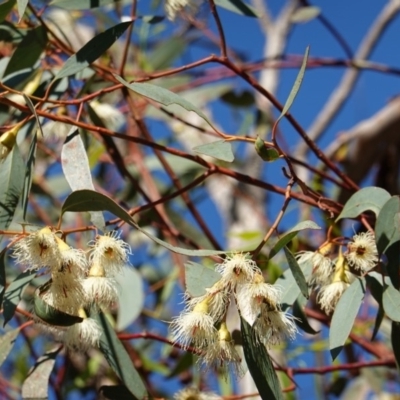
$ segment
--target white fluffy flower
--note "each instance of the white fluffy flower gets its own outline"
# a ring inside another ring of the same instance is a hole
[[[85,304],[89,305],[93,303],[102,308],[110,308],[113,304],[117,302],[118,296],[117,288],[116,283],[113,279],[104,277],[90,276],[83,281],[83,285],[85,293]]]
[[[174,395],[174,400],[222,400],[222,397],[219,396],[214,393],[208,392],[200,392],[200,390],[194,387],[190,387],[182,390],[178,392]]]
[[[353,240],[348,243],[348,251],[344,254],[350,266],[357,270],[359,270],[364,273],[375,267],[375,266],[378,261],[378,253],[375,241],[374,235],[369,231],[352,236]]]
[[[172,21],[175,21],[177,14],[186,9],[190,12],[194,12],[197,8],[197,2],[193,0],[166,0],[165,3],[165,11],[168,19]]]
[[[341,280],[332,282],[332,283],[322,287],[317,297],[317,301],[320,305],[322,310],[329,314],[334,311],[336,305],[344,291],[346,290],[349,285],[348,283]]]
[[[104,236],[101,235],[97,236],[90,256],[92,264],[100,264],[104,269],[106,277],[112,277],[122,270],[122,269],[129,261],[129,256],[131,252],[130,246],[120,238],[117,232],[114,231]]]
[[[69,348],[73,350],[81,351],[85,351],[92,347],[98,347],[100,339],[102,332],[101,328],[95,320],[91,318],[86,318],[81,322],[75,324],[68,328],[65,334],[64,339],[65,345]]]

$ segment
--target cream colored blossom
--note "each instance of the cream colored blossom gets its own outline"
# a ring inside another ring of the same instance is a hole
[[[181,390],[174,395],[174,400],[222,400],[222,397],[219,396],[214,393],[208,392],[202,392],[198,389],[194,387],[189,387],[182,390]]]
[[[118,301],[118,295],[116,282],[112,278],[100,277],[87,277],[83,282],[83,286],[85,294],[85,304],[89,305],[94,304],[101,308],[109,308]]]
[[[184,10],[191,12],[189,13],[194,13],[197,8],[199,1],[200,0],[194,1],[196,0],[166,0],[165,3],[165,11],[168,19],[172,21],[176,19],[177,15]]]
[[[369,231],[352,236],[353,240],[347,244],[348,249],[345,256],[350,266],[364,273],[374,268],[378,260],[378,253],[375,241],[375,236]]]
[[[333,312],[335,308],[337,303],[342,295],[349,285],[348,283],[341,281],[336,281],[322,287],[317,297],[317,301],[320,305],[322,310],[329,314]]]

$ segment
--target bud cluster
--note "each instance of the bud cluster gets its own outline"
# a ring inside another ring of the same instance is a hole
[[[72,248],[48,226],[37,231],[24,236],[17,241],[13,249],[13,256],[18,263],[28,266],[27,270],[41,270],[50,275],[50,279],[36,290],[34,304],[34,312],[38,323],[65,343],[70,349],[83,350],[98,346],[101,334],[101,330],[96,321],[89,316],[103,308],[110,308],[117,300],[117,287],[114,277],[128,262],[128,258],[131,253],[129,245],[119,238],[118,234],[114,232],[103,236],[99,234],[94,241],[89,242],[89,251]]]
[[[276,287],[266,283],[260,270],[254,261],[244,254],[239,253],[226,258],[223,263],[217,265],[215,270],[221,274],[221,279],[210,288],[206,288],[206,292],[202,297],[188,298],[186,307],[180,315],[172,321],[171,328],[174,340],[186,349],[190,346],[199,353],[206,368],[217,367],[226,373],[229,367],[238,375],[242,375],[241,358],[235,348],[230,332],[226,324],[226,315],[229,304],[233,298],[240,314],[254,329],[255,333],[263,344],[268,347],[279,343],[285,338],[293,339],[297,331],[293,317],[282,311],[280,307],[280,292]]]
[[[374,234],[368,231],[368,232],[357,234],[347,243],[346,251],[342,254],[342,249],[340,245],[338,253],[334,251],[337,246],[332,243],[326,243],[314,252],[309,251],[298,253],[297,258],[299,264],[311,262],[313,267],[312,273],[308,280],[310,285],[318,292],[317,297],[317,301],[323,310],[328,314],[333,312],[342,294],[356,277],[351,271],[364,275],[374,268],[377,264],[378,260],[378,254]]]

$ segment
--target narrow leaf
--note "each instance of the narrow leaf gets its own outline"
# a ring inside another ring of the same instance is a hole
[[[354,322],[365,294],[365,280],[357,278],[344,292],[336,306],[332,319],[329,334],[330,351],[333,361],[341,351],[351,331]]]
[[[28,0],[17,0],[18,9],[19,19],[20,20],[21,20],[28,4]]]
[[[320,8],[319,7],[311,6],[304,6],[306,7],[301,7],[296,10],[292,15],[291,18],[291,22],[298,23],[304,23],[316,18],[321,12]]]
[[[186,262],[185,265],[185,284],[187,292],[189,293],[191,297],[198,297],[204,295],[206,292],[205,288],[211,288],[215,283],[221,279],[221,275],[217,272],[200,264],[192,262]]]
[[[69,58],[54,79],[59,79],[76,74],[76,73],[81,71],[87,67],[96,60],[113,45],[116,40],[125,32],[132,23],[132,21],[129,21],[118,24],[113,27],[106,30],[93,38],[76,53]]]
[[[207,249],[197,250],[191,250],[173,246],[166,242],[152,235],[138,226],[131,216],[121,207],[109,197],[97,192],[89,190],[78,190],[69,195],[65,201],[62,208],[62,215],[66,212],[104,211],[109,211],[127,223],[139,230],[153,241],[170,250],[176,253],[191,256],[210,256],[214,255],[225,254],[225,251],[205,250]]]
[[[391,342],[395,358],[398,371],[400,372],[400,343],[399,339],[400,335],[400,324],[397,322],[393,321],[392,323],[391,336]]]
[[[388,285],[383,292],[382,301],[383,306],[384,310],[388,317],[392,319],[393,321],[400,322],[400,292],[390,285]]]
[[[72,127],[62,148],[61,155],[61,162],[64,175],[68,183],[73,191],[85,189],[94,190],[94,187],[91,174],[88,157],[81,137],[77,128]],[[90,214],[92,223],[101,230],[104,230],[105,226],[105,221],[101,211],[92,211]]]
[[[56,358],[61,349],[60,346],[57,350],[53,350],[44,354],[43,356],[38,359],[24,382],[22,386],[22,399],[48,399],[49,395],[49,379],[52,372],[55,364]]]
[[[275,123],[276,124],[282,119],[289,110],[299,90],[303,80],[307,64],[308,57],[309,53],[309,46],[307,46],[303,59],[303,61],[301,67],[294,84],[284,106],[282,111],[280,115]]]
[[[21,155],[18,146],[16,144],[1,165],[0,172],[0,229],[3,230],[7,229],[11,222],[18,204],[21,193],[23,189],[25,172],[25,166]]]
[[[304,303],[307,301],[301,293],[300,295],[296,300],[293,305],[293,313],[292,313],[295,318],[295,322],[297,326],[305,332],[312,335],[318,334],[321,331],[316,331],[310,324],[304,311]]]
[[[223,161],[230,162],[234,161],[234,155],[233,155],[231,143],[227,142],[223,140],[219,140],[214,142],[194,147],[193,150],[197,153],[207,155]]]
[[[265,346],[260,342],[252,327],[241,317],[241,328],[243,349],[248,368],[259,392],[260,397],[264,400],[282,400],[284,399],[277,375]]]
[[[131,359],[124,347],[116,335],[112,327],[102,312],[92,317],[99,323],[103,330],[103,331],[100,341],[100,349],[110,366],[128,389],[139,400],[144,400],[147,395],[147,390],[140,376],[134,367]]]
[[[400,241],[400,196],[393,196],[384,204],[378,216],[375,228],[375,233],[378,250],[381,255],[388,248],[393,244]]]
[[[308,285],[305,278],[303,273],[293,254],[291,252],[285,245],[284,247],[284,251],[290,268],[298,286],[299,286],[300,290],[304,297],[308,299],[309,297],[308,289]]]
[[[141,95],[151,99],[166,106],[176,104],[182,107],[188,111],[193,111],[207,122],[210,126],[214,128],[211,122],[203,112],[197,107],[185,99],[181,97],[175,93],[156,85],[145,83],[140,83],[136,82],[132,83],[129,83],[122,78],[116,75],[114,76],[118,81],[131,90]]]
[[[101,386],[99,391],[102,395],[102,399],[115,400],[137,400],[129,391],[126,387],[122,385],[109,386],[103,385],[105,386]]]
[[[20,327],[16,329],[10,330],[0,337],[0,366],[3,364],[13,347],[16,339],[20,331]]]
[[[4,326],[11,320],[20,301],[23,293],[27,285],[34,279],[36,275],[36,271],[25,271],[17,276],[15,279],[7,288],[4,295],[3,308],[4,322]]]
[[[390,198],[390,194],[385,190],[381,188],[377,187],[367,187],[360,190],[353,194],[350,198],[346,203],[343,209],[337,218],[336,221],[343,218],[355,218],[364,212],[368,210],[373,211],[377,217],[381,210],[384,205]]]
[[[16,3],[16,0],[10,0],[6,2],[1,4],[0,5],[0,23],[2,23],[11,11]]]
[[[284,234],[281,237],[271,250],[269,255],[269,259],[271,259],[285,246],[301,231],[307,229],[321,229],[317,224],[312,221],[308,220],[299,223]]]
[[[39,26],[29,31],[19,44],[10,59],[3,75],[5,77],[17,71],[29,68],[33,68],[35,64],[44,50],[47,44],[47,35],[46,30],[41,24]],[[20,1],[18,0],[18,9],[19,7]]]
[[[126,267],[114,278],[118,285],[118,302],[119,306],[118,315],[116,326],[117,331],[121,331],[126,329],[140,314],[143,308],[144,302],[143,280],[137,269]]]
[[[119,0],[54,0],[48,5],[52,6],[56,6],[64,9],[71,10],[85,10],[104,6],[115,3],[118,3]]]
[[[3,297],[5,292],[6,282],[5,262],[5,260],[7,248],[5,248],[1,251],[0,256],[0,308],[2,308],[3,301]]]
[[[220,7],[236,13],[242,15],[250,17],[259,17],[259,15],[256,9],[241,0],[214,0],[215,4]]]

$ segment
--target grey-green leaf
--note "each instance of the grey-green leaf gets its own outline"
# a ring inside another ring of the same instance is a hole
[[[375,232],[377,247],[380,254],[382,253],[393,244],[400,241],[400,196],[392,196],[389,200],[385,202],[379,213],[376,224],[375,228]]]
[[[400,324],[397,322],[392,321],[391,338],[391,342],[395,358],[398,371],[399,373],[400,371],[400,339],[399,341],[400,333]]]
[[[6,282],[5,262],[7,247],[0,252],[0,308],[2,308],[3,301],[3,297],[5,292]]]
[[[87,67],[96,60],[111,47],[114,43],[128,28],[132,23],[132,21],[128,21],[116,25],[99,34],[92,39],[67,60],[54,79],[59,79],[76,74],[76,73],[81,71]]]
[[[388,285],[383,292],[382,301],[383,306],[384,310],[388,317],[392,319],[393,321],[400,322],[400,293],[397,289],[390,285]]]
[[[266,147],[264,141],[259,137],[257,137],[255,144],[255,149],[257,153],[261,158],[263,160],[267,162],[272,162],[278,159],[279,157],[279,153],[275,148],[271,147]]]
[[[29,0],[17,0],[18,9],[19,19],[20,20],[22,19],[23,15],[25,12]]]
[[[1,4],[0,5],[0,23],[2,23],[11,11],[16,3],[16,0],[10,0],[6,2]]]
[[[231,143],[223,140],[219,140],[214,142],[194,147],[193,150],[197,153],[207,155],[222,161],[231,162],[234,160],[234,155],[233,155]]]
[[[56,358],[61,349],[61,346],[56,350],[52,350],[46,353],[36,361],[36,362],[22,386],[22,399],[48,399],[49,393],[49,379],[52,372],[55,364]]]
[[[192,250],[174,246],[152,235],[138,226],[137,224],[129,214],[112,199],[100,193],[89,190],[78,190],[69,195],[65,201],[62,208],[62,215],[66,212],[78,212],[101,211],[109,211],[132,226],[139,230],[153,241],[170,250],[176,253],[191,256],[210,256],[224,254],[227,252],[223,251],[218,251],[205,249],[197,250]]]
[[[342,295],[337,304],[332,319],[329,334],[329,338],[330,350],[333,361],[341,351],[351,331],[354,322],[364,297],[365,291],[365,280],[362,278],[357,278],[345,291]]]
[[[139,272],[134,267],[126,267],[115,277],[118,287],[118,301],[119,307],[116,328],[119,331],[123,331],[139,316],[143,308],[144,302],[143,280]]]
[[[271,250],[269,255],[269,259],[273,258],[281,249],[285,246],[301,231],[307,229],[321,229],[317,224],[310,220],[306,220],[301,222],[297,224],[283,235],[281,237]]]
[[[378,216],[383,206],[390,198],[390,194],[385,190],[381,188],[377,187],[367,187],[360,190],[353,194],[350,198],[346,203],[343,209],[337,218],[336,221],[343,218],[355,218],[364,212],[368,210],[373,211],[377,217]]]
[[[221,279],[221,275],[217,272],[200,264],[192,262],[186,262],[185,265],[185,283],[187,291],[191,297],[198,297],[204,295],[206,292],[206,288],[212,287],[215,283]]]
[[[140,376],[135,368],[129,355],[116,335],[114,330],[103,313],[101,313],[94,316],[93,317],[99,324],[102,327],[103,331],[100,341],[100,349],[110,366],[133,395],[139,400],[143,400],[147,398],[147,390]]]
[[[3,308],[4,322],[4,326],[14,315],[16,309],[22,297],[22,295],[27,285],[35,278],[36,272],[34,271],[26,271],[19,274],[11,284],[7,288],[4,295]]]
[[[311,20],[316,18],[321,13],[321,9],[319,7],[311,6],[304,6],[306,7],[301,7],[297,9],[296,10],[292,15],[291,17],[291,21],[295,23],[305,23],[311,21]]]
[[[284,251],[290,268],[297,284],[300,289],[300,290],[304,297],[308,299],[309,297],[308,289],[308,285],[305,278],[303,273],[293,254],[291,252],[285,245],[284,247]]]
[[[71,10],[85,10],[93,8],[96,8],[119,2],[117,0],[54,0],[48,5],[52,6],[56,6],[64,9]]]
[[[166,106],[176,104],[180,106],[189,111],[193,111],[207,122],[210,126],[214,128],[211,122],[203,112],[197,107],[185,99],[175,93],[168,90],[159,86],[147,83],[138,83],[140,82],[129,83],[122,78],[116,75],[114,75],[117,80],[125,86],[131,90],[143,96],[151,99]]]
[[[293,311],[292,313],[295,318],[295,322],[298,327],[299,327],[305,332],[309,334],[314,335],[320,332],[321,331],[316,331],[310,324],[304,310],[305,304],[307,300],[301,293],[300,295],[296,300],[293,305]]]
[[[7,332],[3,335],[0,338],[0,366],[3,364],[14,345],[16,338],[20,332],[20,328],[16,328]]]
[[[252,327],[241,317],[241,329],[243,349],[244,354],[248,368],[259,392],[260,397],[264,400],[282,400],[284,399],[274,367],[265,346],[260,342]]]
[[[236,13],[242,15],[250,17],[258,17],[260,16],[256,9],[241,0],[214,0],[215,4],[220,7]]]
[[[302,64],[294,84],[289,95],[289,96],[286,101],[282,111],[275,124],[277,124],[286,114],[289,110],[294,101],[295,97],[296,97],[302,83],[306,69],[309,52],[309,46],[307,46],[303,59]]]
[[[20,196],[24,186],[25,166],[21,155],[18,146],[15,144],[12,150],[1,165],[0,170],[0,229],[3,230],[7,229],[12,220],[19,201]]]

